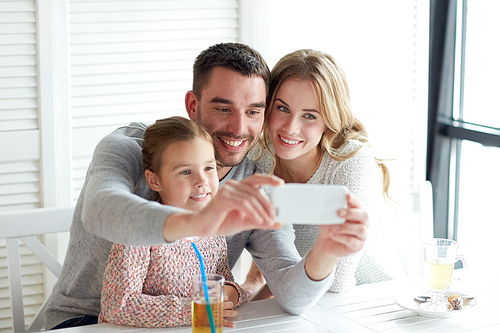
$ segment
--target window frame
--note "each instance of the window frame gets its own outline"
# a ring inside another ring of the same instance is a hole
[[[463,105],[466,39],[467,19],[467,0],[430,0],[429,87],[427,150],[426,177],[433,184],[434,228],[434,237],[457,239],[460,185],[460,165],[462,142],[466,140],[479,143],[485,146],[500,147],[500,128],[491,127],[463,121]],[[458,114],[458,119],[454,119],[454,114]]]

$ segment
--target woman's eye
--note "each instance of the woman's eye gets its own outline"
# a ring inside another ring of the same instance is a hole
[[[278,106],[277,109],[283,112],[289,112],[288,108],[284,106]]]
[[[191,173],[191,171],[189,170],[185,170],[179,173],[182,175],[190,175]]]
[[[212,166],[207,166],[205,169],[205,171],[209,171],[214,170],[214,167]]]
[[[312,120],[315,120],[316,118],[317,117],[311,114],[307,114],[306,113],[305,118]]]

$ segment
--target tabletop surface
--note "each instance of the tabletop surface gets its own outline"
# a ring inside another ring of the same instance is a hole
[[[465,294],[474,295],[477,302],[475,306],[467,310],[456,311],[457,315],[447,318],[430,318],[401,307],[395,302],[397,296],[421,289],[421,282],[417,280],[398,280],[357,286],[351,291],[337,294],[333,293],[326,293],[315,306],[300,316],[293,316],[281,309],[275,299],[251,302],[239,308],[239,315],[232,320],[237,324],[235,329],[224,328],[224,332],[295,332],[299,333],[318,332],[451,332],[500,332],[500,278],[493,276],[473,279],[464,279],[460,282],[454,282],[451,288]],[[191,327],[152,329],[137,328],[107,324],[101,324],[63,330],[73,333],[108,332],[112,333],[149,331],[167,332],[191,332]]]

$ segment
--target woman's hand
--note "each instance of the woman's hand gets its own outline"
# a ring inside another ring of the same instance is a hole
[[[325,278],[330,274],[334,267],[340,260],[340,258],[360,251],[363,247],[368,236],[369,219],[366,211],[362,209],[361,204],[354,196],[347,194],[348,209],[342,209],[338,211],[339,216],[346,219],[346,223],[335,225],[323,225],[319,226],[319,236],[313,248],[309,253],[305,263],[306,272],[311,279],[319,281]]]
[[[348,209],[339,209],[339,216],[345,218],[346,222],[342,224],[332,225],[323,225],[319,226],[320,234],[318,238],[322,238],[323,242],[323,250],[325,255],[340,257],[343,257],[360,251],[363,247],[368,235],[369,220],[368,215],[362,208],[360,203],[354,196],[347,194]]]
[[[224,285],[224,291],[223,314],[223,326],[228,327],[235,327],[234,323],[225,319],[228,318],[233,317],[237,315],[238,311],[234,310],[234,306],[237,304],[239,296],[238,291],[233,286],[229,285]]]

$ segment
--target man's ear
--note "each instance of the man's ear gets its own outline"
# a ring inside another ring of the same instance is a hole
[[[154,191],[158,192],[162,190],[161,184],[160,184],[156,175],[156,174],[151,171],[152,170],[147,169],[146,171],[145,169],[145,177],[148,184],[150,188]]]
[[[195,93],[191,90],[186,93],[185,100],[185,104],[186,110],[190,119],[194,121],[196,120],[197,98],[196,100],[196,98]]]

